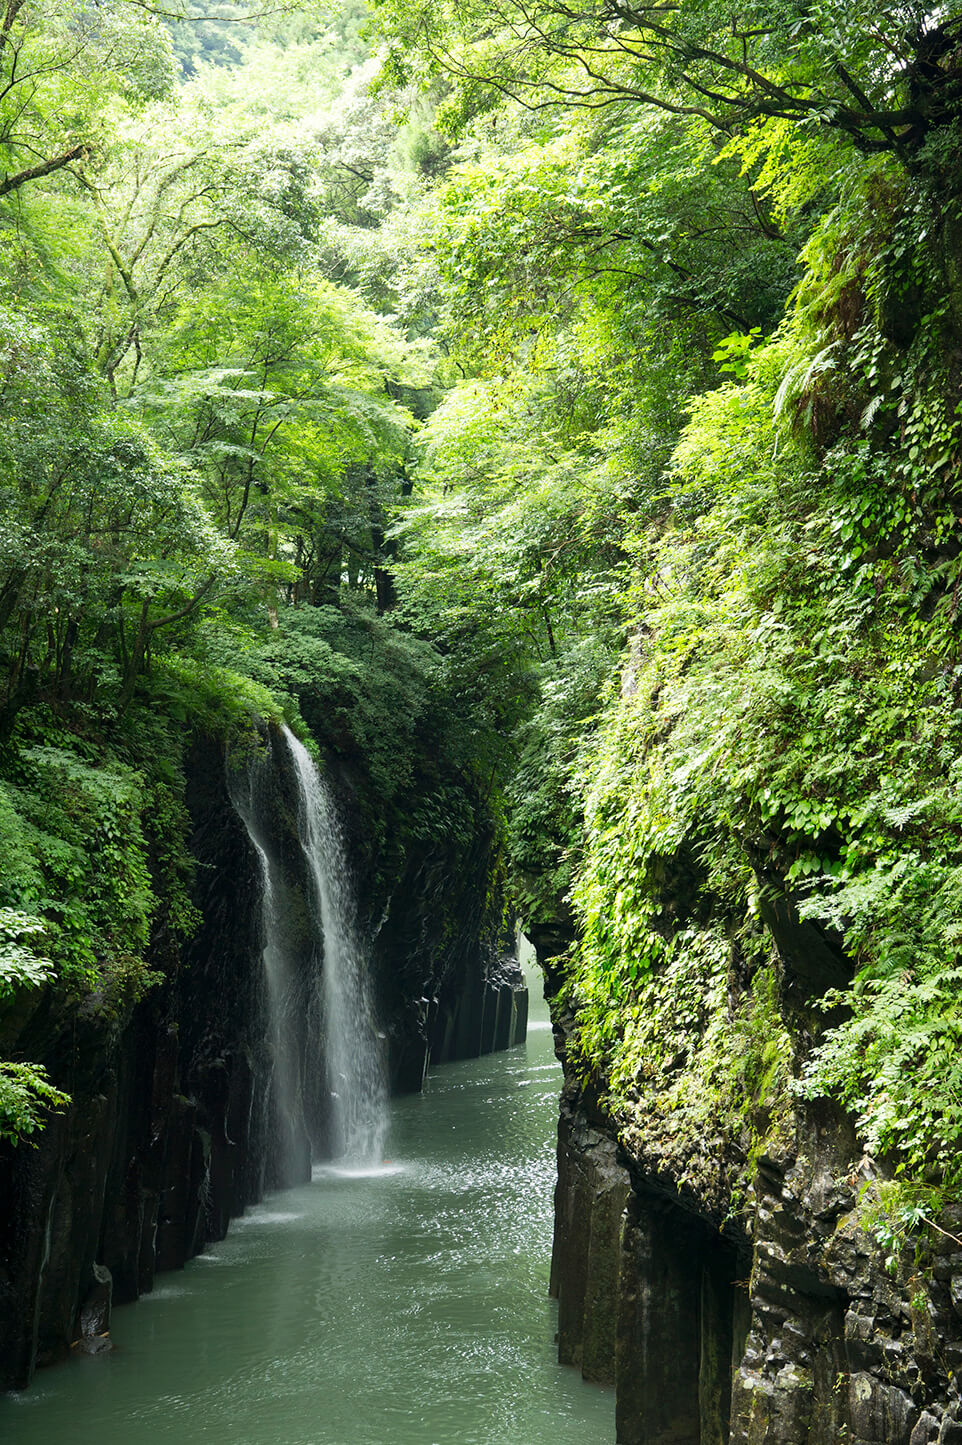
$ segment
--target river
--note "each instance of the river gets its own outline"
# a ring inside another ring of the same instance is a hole
[[[614,1437],[614,1393],[585,1383],[578,1374],[555,1363],[555,1307],[547,1300],[559,1075],[538,983],[534,978],[528,1044],[505,1053],[447,1066],[432,1073],[424,1094],[391,1101],[386,1163],[366,1171],[317,1166],[311,1184],[273,1196],[232,1224],[230,1235],[176,1274],[161,1275],[152,1294],[113,1313],[114,1352],[41,1371],[29,1390],[0,1399],[0,1439],[13,1445],[201,1445],[607,1445]]]

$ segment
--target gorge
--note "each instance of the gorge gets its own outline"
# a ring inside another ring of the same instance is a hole
[[[407,1095],[392,1102],[389,1127],[390,1164],[364,1170],[321,1165],[313,1182],[272,1197],[233,1226],[228,1237],[179,1273],[159,1278],[153,1294],[114,1315],[114,1354],[39,1373],[28,1393],[0,1401],[0,1437],[34,1445],[69,1431],[79,1442],[166,1442],[229,1438],[243,1445],[279,1440],[313,1445],[445,1442],[491,1445],[522,1439],[540,1445],[613,1438],[612,1395],[557,1367],[552,1346],[553,1321],[547,1303],[554,1131],[558,1081],[545,1014],[538,999],[527,1046],[446,1066],[432,1075],[424,1095]]]
[[[151,1289],[155,1272],[177,1268],[227,1232],[229,1220],[272,1189],[306,1181],[313,1161],[339,1157],[361,1164],[379,1159],[387,1068],[403,1087],[402,1063],[420,1050],[419,1086],[431,1048],[425,1015],[412,1038],[376,1030],[368,995],[370,962],[361,951],[346,864],[330,797],[321,792],[313,762],[291,734],[269,732],[241,770],[205,742],[196,745],[191,800],[203,922],[184,960],[182,984],[128,1016],[75,1020],[68,1037],[54,1035],[54,1048],[67,1050],[72,1105],[66,1121],[54,1120],[37,1147],[11,1159],[4,1198],[3,1317],[6,1383],[24,1384],[39,1364],[106,1343],[111,1307]],[[496,952],[497,939],[470,934],[459,942],[458,970],[433,979],[426,966],[419,985],[437,988],[430,1019],[438,1052],[449,1058],[509,1047],[524,1039],[527,995],[516,967]],[[37,1056],[45,1032],[57,1028],[41,1009],[24,1030]],[[424,906],[417,897],[403,901],[406,909]],[[394,1056],[381,1062],[382,1042]]]
[[[164,1415],[156,1400],[134,1404],[141,1318],[190,1389],[151,1376],[175,1428],[206,1398],[227,1445],[295,1409],[298,1377],[316,1414],[328,1365],[338,1380],[338,1433],[494,1440],[531,1434],[632,1445],[960,1445],[962,1406],[962,0],[841,6],[809,0],[233,0],[0,0],[0,1373],[4,1429],[116,1376],[127,1424]],[[535,947],[563,1080],[548,1059],[522,1066],[528,994],[515,955],[521,934]],[[547,1079],[561,1086],[554,1227],[545,1220]],[[214,1350],[225,1388],[193,1371]]]

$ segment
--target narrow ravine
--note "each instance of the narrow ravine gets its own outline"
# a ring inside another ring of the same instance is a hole
[[[162,1276],[152,1295],[113,1316],[114,1352],[43,1371],[29,1390],[0,1400],[0,1439],[31,1445],[68,1437],[77,1445],[190,1445],[213,1441],[221,1445],[556,1445],[603,1445],[614,1438],[613,1396],[556,1364],[554,1306],[547,1300],[557,1099],[560,1078],[537,979],[532,978],[533,1016],[526,1046],[437,1070],[423,1094],[392,1102],[385,1162],[374,1169],[316,1166],[311,1184],[273,1196],[233,1225],[230,1236],[177,1274]]]

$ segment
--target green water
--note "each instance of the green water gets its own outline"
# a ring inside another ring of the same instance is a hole
[[[435,1071],[424,1095],[393,1102],[387,1163],[374,1173],[349,1174],[318,1167],[312,1184],[274,1196],[232,1225],[230,1236],[177,1274],[161,1276],[152,1295],[113,1314],[114,1352],[43,1371],[29,1390],[0,1400],[0,1440],[27,1445],[323,1445],[606,1445],[614,1439],[614,1397],[555,1364],[555,1311],[547,1299],[557,1097],[560,1081],[543,1012],[535,1008],[526,1047]]]

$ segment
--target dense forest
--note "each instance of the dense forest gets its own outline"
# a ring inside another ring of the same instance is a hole
[[[894,1251],[962,1186],[962,727],[959,611],[962,576],[962,7],[697,0],[380,0],[256,13],[236,3],[199,22],[129,0],[6,0],[0,11],[0,450],[3,458],[0,539],[0,999],[9,1018],[36,988],[109,1013],[162,982],[162,946],[193,928],[181,769],[185,733],[203,726],[243,748],[252,716],[283,718],[330,749],[364,753],[372,780],[366,814],[372,855],[463,826],[466,799],[481,800],[497,827],[518,918],[568,936],[559,1003],[573,1017],[572,1059],[624,1130],[666,1130],[683,1172],[701,1168],[694,1141],[734,1134],[743,1158],[726,1207],[738,1215],[760,1156],[778,1145],[799,1099],[836,1098],[886,1185],[867,1199],[865,1220]],[[0,1134],[26,1137],[66,1100],[38,1065],[17,1056],[0,1064]],[[793,983],[801,1032],[783,1021],[785,938],[806,925],[823,942]]]

